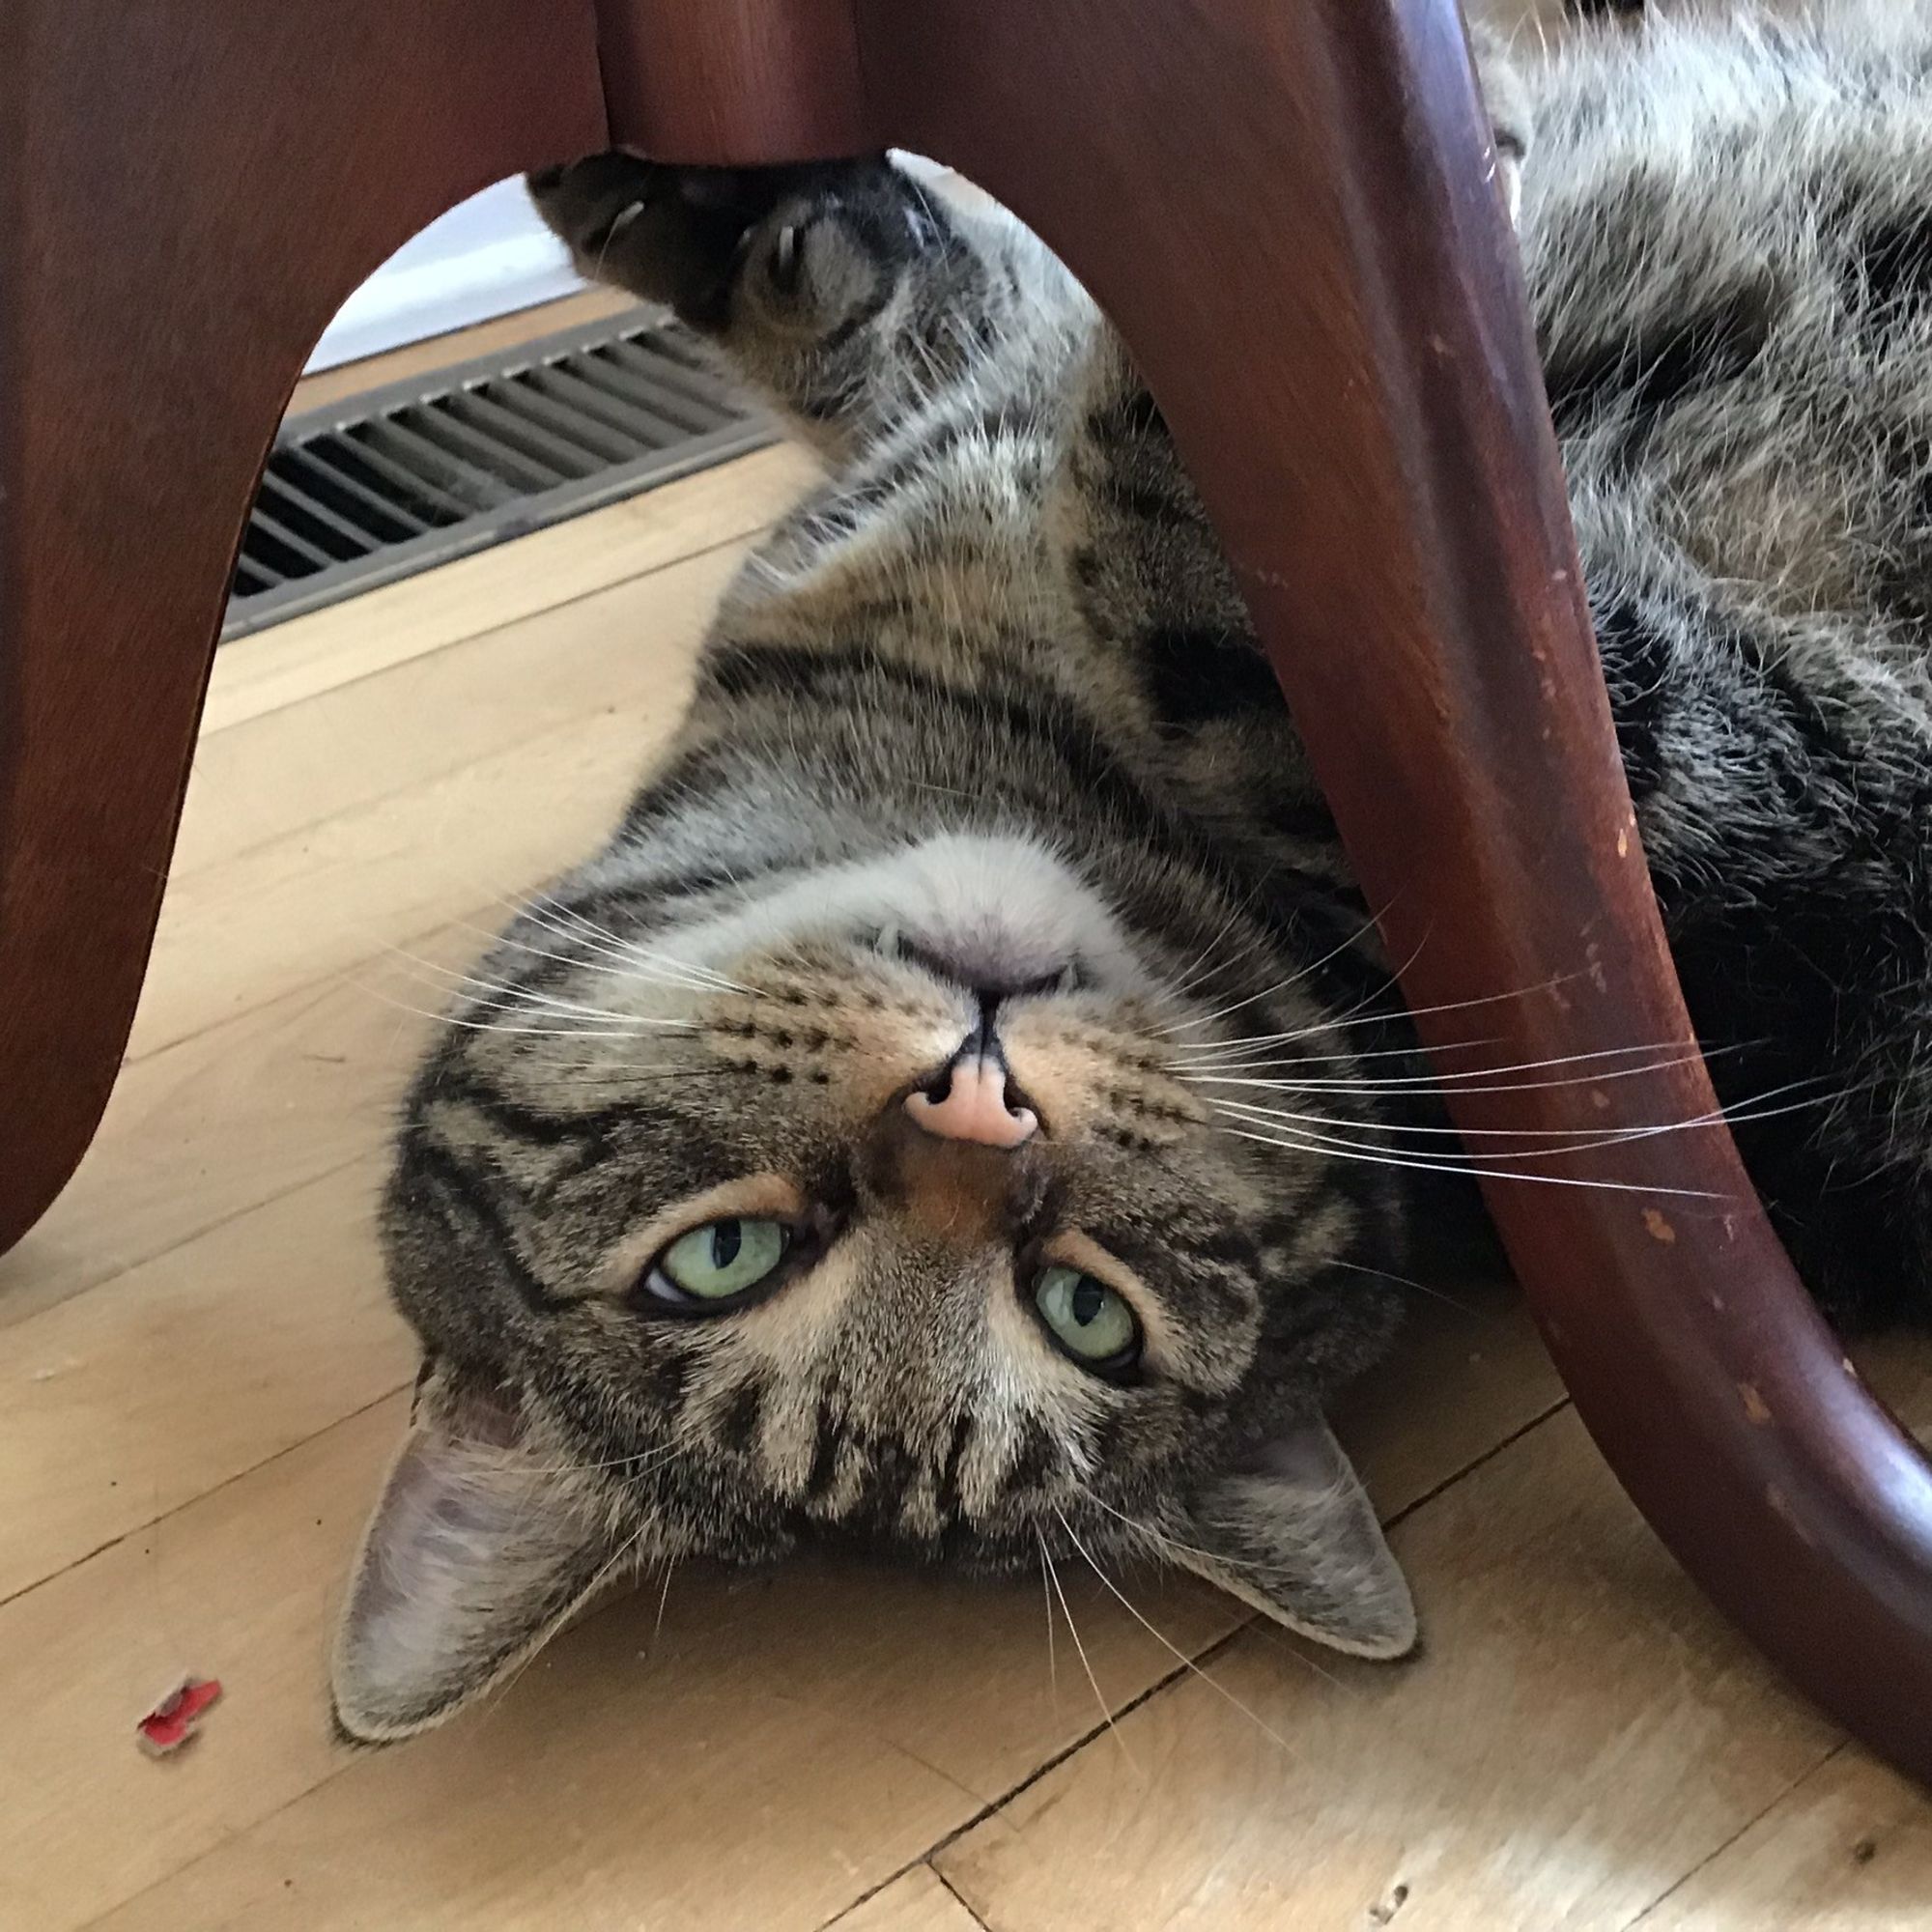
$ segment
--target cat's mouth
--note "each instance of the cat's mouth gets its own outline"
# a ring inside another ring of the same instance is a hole
[[[915,965],[946,984],[971,994],[984,1004],[1068,994],[1091,987],[1095,982],[1091,968],[1076,954],[1030,944],[997,927],[968,927],[930,935],[892,925],[868,934],[871,947],[883,956]]]

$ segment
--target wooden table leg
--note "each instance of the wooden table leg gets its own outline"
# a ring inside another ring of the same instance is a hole
[[[458,199],[494,180],[606,142],[590,0],[9,0],[0,9],[0,1251],[19,1236],[53,1198],[87,1146],[118,1068],[153,932],[228,574],[267,446],[307,352],[342,298],[402,241]]]
[[[1415,1008],[1483,999],[1483,1034],[1517,1062],[1691,1038],[1643,867],[1583,602],[1564,490],[1454,0],[853,0],[865,100],[815,98],[852,85],[834,61],[792,76],[747,71],[726,115],[686,99],[639,121],[611,95],[618,137],[670,159],[792,159],[812,128],[847,125],[953,163],[1028,218],[1087,280],[1131,342],[1212,511],[1316,762]],[[1825,1708],[1893,1761],[1932,1779],[1932,1470],[1847,1367],[1771,1233],[1723,1129],[1628,1142],[1598,1172],[1637,1187],[1705,1191],[1714,1201],[1499,1183],[1490,1204],[1579,1410],[1640,1509],[1715,1600]],[[1670,1073],[1605,1085],[1606,1109],[1576,1084],[1463,1098],[1457,1116],[1466,1128],[1610,1130],[1712,1112],[1714,1094],[1695,1057]],[[737,36],[802,0],[728,0]],[[604,0],[638,26],[659,0]]]

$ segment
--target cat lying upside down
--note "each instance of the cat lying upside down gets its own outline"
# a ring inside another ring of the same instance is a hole
[[[337,1719],[356,1739],[392,1739],[441,1719],[543,1640],[604,1578],[689,1554],[762,1563],[806,1545],[852,1545],[994,1572],[1150,1557],[1193,1569],[1295,1631],[1363,1657],[1400,1657],[1417,1634],[1409,1594],[1321,1409],[1394,1332],[1404,1269],[1437,1235],[1422,1192],[1446,1175],[1508,1171],[1449,1137],[1376,937],[1237,597],[1154,407],[1084,294],[1017,223],[960,212],[884,161],[763,172],[668,170],[611,154],[535,180],[538,206],[589,270],[672,307],[824,455],[831,481],[761,548],[716,617],[688,718],[605,850],[515,920],[450,1014],[409,1097],[383,1219],[395,1293],[425,1351],[416,1422],[371,1525],[334,1660]],[[1932,20],[1899,4],[1883,34],[1688,29],[1591,42],[1528,74],[1488,73],[1501,154],[1522,156],[1520,235],[1624,759],[1691,1009],[1754,1176],[1815,1290],[1835,1315],[1869,1318],[1925,1304],[1932,1237]],[[1492,1065],[1470,1046],[1472,1080],[1577,1077]]]

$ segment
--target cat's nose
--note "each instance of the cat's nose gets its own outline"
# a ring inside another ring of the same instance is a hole
[[[1005,1150],[1019,1148],[1038,1131],[1038,1116],[1013,1093],[1006,1066],[995,1052],[987,1052],[977,1035],[934,1082],[905,1097],[905,1110],[917,1125],[934,1136]]]

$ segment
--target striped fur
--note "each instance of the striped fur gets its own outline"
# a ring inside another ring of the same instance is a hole
[[[544,213],[600,275],[674,306],[826,456],[829,480],[750,563],[716,619],[688,718],[607,848],[518,921],[483,964],[409,1097],[384,1219],[395,1291],[428,1359],[419,1428],[377,1523],[336,1669],[344,1728],[381,1738],[434,1721],[538,1640],[598,1575],[695,1553],[755,1561],[839,1543],[995,1570],[1151,1554],[1194,1566],[1293,1626],[1369,1655],[1406,1649],[1413,1617],[1359,1490],[1317,1420],[1325,1398],[1386,1342],[1406,1242],[1435,1167],[1466,1165],[1427,1093],[1374,935],[1222,561],[1154,408],[1081,291],[1017,224],[947,205],[887,164],[685,174],[606,156],[534,184]],[[1822,1294],[1849,1315],[1921,1300],[1932,1249],[1924,840],[1932,743],[1924,636],[1932,377],[1932,23],[1901,5],[1885,32],[1684,28],[1581,38],[1548,68],[1510,73],[1485,49],[1501,150],[1522,157],[1522,242],[1619,731],[1686,985],[1729,1099],[1808,1079],[1822,1104],[1747,1128],[1746,1153]],[[638,1294],[639,1272],[674,1235],[724,1212],[780,1214],[811,1238],[780,1290],[727,1318],[670,1319]],[[896,1104],[968,1032],[994,986],[1009,1064],[1047,1128],[1015,1154],[933,1141]],[[1026,1287],[1044,1255],[1101,1271],[1139,1312],[1147,1367],[1125,1383],[1081,1370],[1046,1345]],[[510,1464],[498,1536],[520,1582],[495,1591],[480,1471]],[[533,1469],[555,1481],[566,1538],[526,1533]]]

